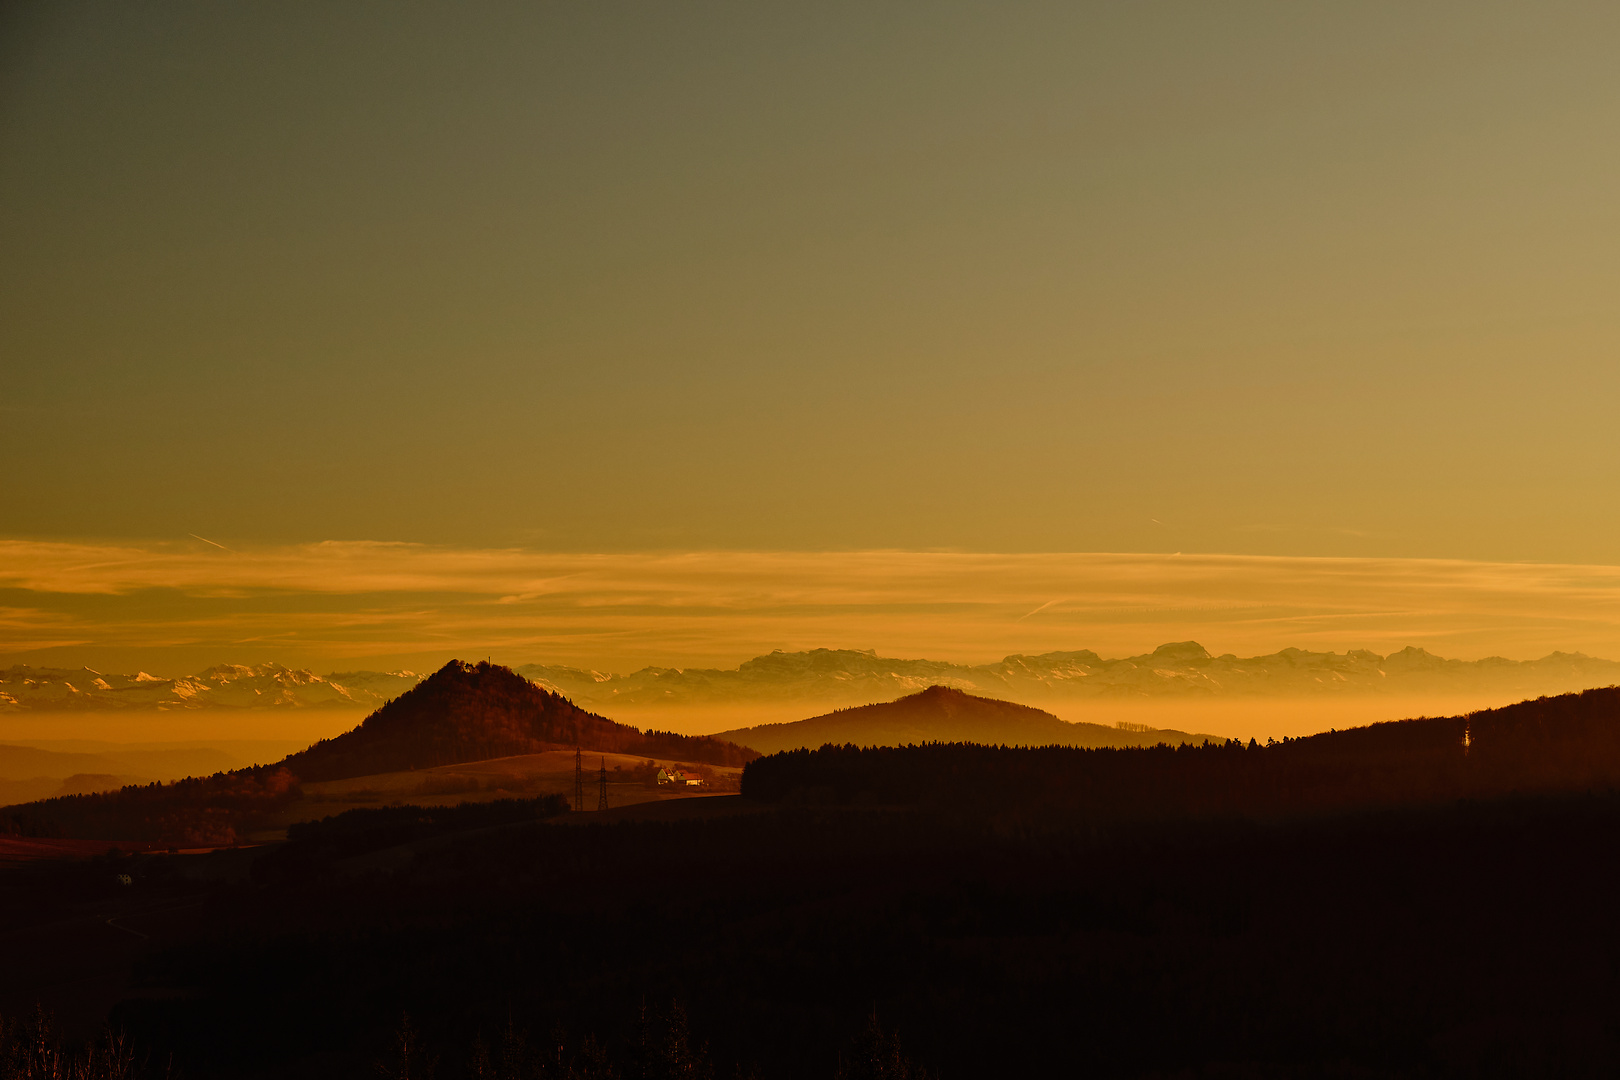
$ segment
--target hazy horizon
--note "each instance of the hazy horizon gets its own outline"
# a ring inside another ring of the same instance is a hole
[[[454,656],[599,668],[726,666],[771,651],[843,646],[963,663],[1076,648],[1122,657],[1190,638],[1218,653],[1424,649],[1446,657],[1620,656],[1620,435],[1608,414],[1620,390],[1615,145],[1599,137],[1620,105],[1620,14],[1602,5],[1104,5],[793,5],[374,7],[342,1],[314,6],[136,8],[105,2],[8,4],[0,18],[0,349],[7,375],[0,407],[0,663],[186,674],[220,663],[421,671]]]
[[[950,685],[979,696],[1035,706],[1069,722],[1142,725],[1240,739],[1295,736],[1389,720],[1465,713],[1536,697],[1620,683],[1619,663],[1593,658],[1568,657],[1502,664],[1328,653],[1244,658],[1215,656],[1178,642],[1146,656],[1095,659],[1054,658],[1045,670],[1030,656],[977,666],[920,658],[885,657],[866,650],[776,653],[724,668],[658,668],[613,675],[538,664],[506,664],[594,712],[637,727],[696,734],[803,720],[839,709],[894,700],[931,685]],[[316,677],[263,674],[230,665],[236,673],[189,680],[174,692],[163,691],[164,682],[118,683],[133,674],[106,672],[115,685],[79,683],[76,706],[65,709],[43,684],[0,684],[13,704],[0,704],[0,742],[32,746],[101,740],[126,745],[166,742],[221,746],[233,740],[271,740],[285,750],[342,733],[414,682],[363,672],[320,673],[367,704],[361,707]]]
[[[1069,722],[1114,726],[1121,722],[1244,740],[1293,737],[1387,721],[1430,716],[1452,716],[1513,703],[1517,697],[1472,693],[1446,695],[1332,698],[1249,698],[1167,701],[1122,700],[1095,702],[1020,700]],[[129,713],[41,712],[0,716],[0,744],[69,750],[80,744],[102,747],[229,747],[235,743],[274,747],[274,753],[257,755],[264,763],[354,728],[368,713],[319,710],[290,710],[229,717],[232,722],[223,728],[219,712],[177,713]],[[667,708],[635,706],[605,710],[609,719],[639,727],[699,735],[763,724],[792,723],[832,711],[823,707],[795,708],[788,702]],[[838,707],[879,702],[852,701]]]

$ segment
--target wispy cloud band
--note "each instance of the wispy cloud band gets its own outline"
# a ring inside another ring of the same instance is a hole
[[[728,552],[561,554],[515,549],[458,549],[399,543],[341,542],[235,550],[200,545],[52,542],[0,539],[0,649],[10,654],[105,649],[199,650],[332,664],[355,658],[423,661],[452,654],[497,653],[511,661],[545,660],[604,667],[735,662],[770,648],[871,647],[885,653],[980,661],[1012,653],[1088,648],[1115,654],[1140,651],[1167,640],[1196,638],[1215,650],[1249,654],[1289,646],[1388,650],[1415,643],[1448,655],[1528,657],[1560,648],[1620,656],[1620,567],[1427,560],[1132,554],[1001,554],[934,552]]]

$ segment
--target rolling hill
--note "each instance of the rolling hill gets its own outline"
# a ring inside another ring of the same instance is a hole
[[[843,709],[801,721],[758,726],[719,733],[713,737],[745,745],[764,753],[834,744],[902,746],[932,742],[970,742],[995,745],[1106,747],[1144,746],[1222,741],[1217,737],[1164,729],[1140,729],[1067,722],[1036,708],[968,694],[958,689],[937,685],[894,701]]]

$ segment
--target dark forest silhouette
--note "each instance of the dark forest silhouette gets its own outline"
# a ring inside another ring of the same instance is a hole
[[[1457,1078],[1612,1075],[1620,1058],[1620,720],[1620,691],[1608,688],[1454,718],[1407,721],[1277,743],[1125,750],[934,745],[882,750],[830,747],[754,760],[732,815],[658,821],[562,814],[556,798],[355,811],[296,827],[283,845],[202,856],[134,855],[40,864],[0,874],[0,934],[40,957],[25,984],[0,982],[0,1014],[23,1015],[37,992],[68,1007],[99,994],[112,975],[50,966],[58,951],[94,935],[133,954],[109,1020],[149,1062],[174,1062],[177,1075],[228,1078],[404,1075],[457,1079],[751,1077],[773,1080],[1064,1075],[1133,1078]]]
[[[1015,748],[939,743],[898,747],[829,746],[781,753],[751,762],[744,770],[742,793],[760,801],[927,805],[975,815],[1016,813],[1031,820],[1121,820],[1228,814],[1282,815],[1545,792],[1580,791],[1620,784],[1620,688],[1603,688],[1454,717],[1397,721],[1260,745],[1253,740],[1135,749],[1048,747]]]
[[[244,834],[300,797],[297,777],[283,765],[268,765],[169,782],[127,786],[115,791],[53,798],[0,811],[0,832],[39,837],[65,837],[168,845],[176,847],[213,847],[238,843]]]

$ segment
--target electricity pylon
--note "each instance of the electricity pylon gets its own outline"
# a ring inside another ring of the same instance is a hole
[[[604,756],[602,760],[599,779],[599,799],[597,809],[600,811],[608,809],[608,801],[607,786],[608,782]]]
[[[578,812],[583,811],[583,775],[581,749],[576,746],[576,763],[574,788],[573,809]]]

